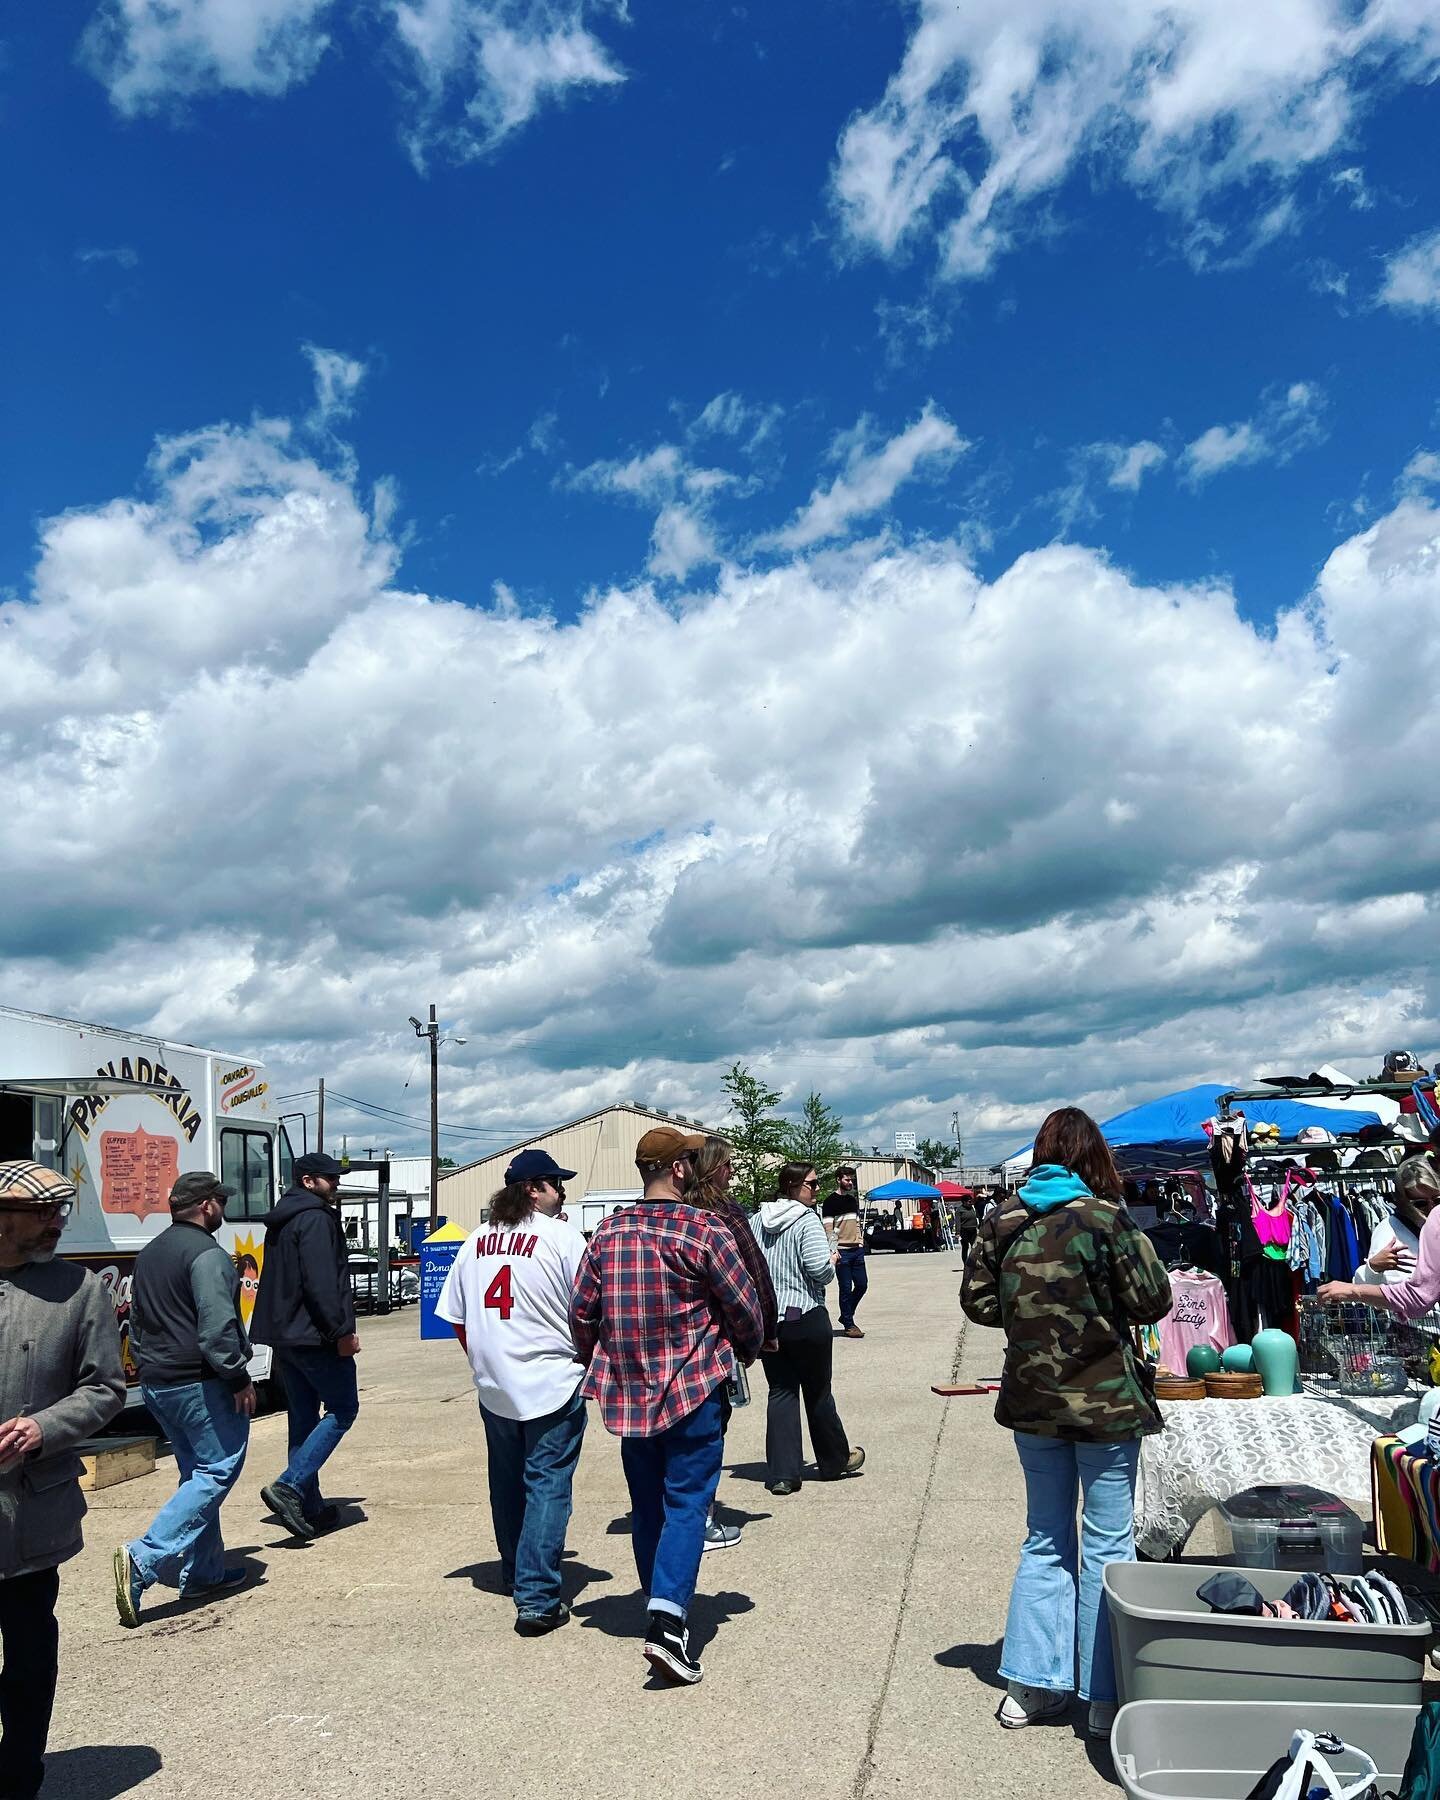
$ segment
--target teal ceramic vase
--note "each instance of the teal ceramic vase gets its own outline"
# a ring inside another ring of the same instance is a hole
[[[1298,1352],[1296,1342],[1287,1332],[1277,1329],[1263,1329],[1252,1340],[1254,1365],[1261,1375],[1265,1396],[1280,1397],[1292,1395],[1299,1391],[1297,1376]]]
[[[1252,1373],[1255,1368],[1255,1359],[1252,1347],[1247,1344],[1237,1344],[1224,1350],[1221,1356],[1221,1366],[1224,1371],[1234,1373]]]
[[[1221,1366],[1221,1358],[1219,1352],[1209,1345],[1200,1344],[1192,1347],[1187,1354],[1186,1363],[1187,1374],[1194,1379],[1201,1379],[1207,1374],[1217,1372]]]

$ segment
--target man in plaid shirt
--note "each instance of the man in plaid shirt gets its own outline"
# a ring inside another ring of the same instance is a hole
[[[658,1671],[691,1684],[701,1679],[701,1664],[690,1654],[685,1623],[703,1552],[706,1518],[717,1488],[722,1464],[721,1392],[738,1361],[750,1364],[762,1344],[764,1323],[759,1296],[723,1219],[684,1200],[704,1136],[661,1126],[643,1135],[635,1155],[645,1190],[641,1203],[610,1216],[596,1229],[580,1264],[569,1315],[577,1354],[590,1365],[581,1392],[598,1403],[605,1428],[622,1439],[622,1461],[631,1497],[633,1551],[649,1610],[644,1655]]]

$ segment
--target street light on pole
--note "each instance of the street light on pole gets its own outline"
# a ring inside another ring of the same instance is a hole
[[[433,1233],[438,1227],[438,1049],[441,1042],[437,1020],[437,1007],[432,1003],[428,1010],[428,1025],[411,1015],[409,1020],[418,1038],[429,1040],[430,1070],[430,1161],[429,1230]],[[442,1040],[463,1045],[467,1040],[457,1037]]]

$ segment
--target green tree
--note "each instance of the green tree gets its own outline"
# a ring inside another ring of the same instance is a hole
[[[952,1142],[925,1137],[918,1140],[916,1154],[916,1160],[932,1172],[951,1165],[955,1159],[956,1147]]]
[[[752,1212],[773,1193],[773,1168],[784,1156],[788,1124],[773,1113],[782,1095],[751,1074],[746,1066],[737,1061],[722,1079],[722,1087],[729,1100],[729,1113],[734,1122],[725,1131],[732,1148],[733,1178],[732,1192],[740,1204]]]
[[[839,1112],[828,1106],[813,1089],[803,1104],[799,1120],[786,1124],[783,1145],[785,1160],[813,1165],[821,1179],[821,1195],[826,1196],[833,1185],[833,1173],[836,1166],[854,1153],[844,1137],[843,1120]]]

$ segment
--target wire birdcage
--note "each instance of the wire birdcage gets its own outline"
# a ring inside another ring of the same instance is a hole
[[[1407,1322],[1388,1312],[1356,1302],[1322,1302],[1311,1296],[1299,1299],[1299,1367],[1302,1377],[1333,1384],[1338,1392],[1352,1396],[1385,1396],[1403,1394],[1413,1381],[1427,1386],[1435,1379],[1431,1364],[1432,1349],[1440,1342],[1440,1310]]]

